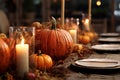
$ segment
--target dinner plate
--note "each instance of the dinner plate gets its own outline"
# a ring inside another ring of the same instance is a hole
[[[111,68],[115,67],[120,66],[120,62],[118,60],[108,59],[81,59],[83,60],[79,60],[75,61],[75,64],[80,66],[92,68]]]
[[[114,37],[110,37],[112,38],[99,38],[98,41],[103,42],[120,42],[120,38]]]
[[[109,51],[120,51],[120,44],[97,44],[99,45],[95,45],[91,46],[91,49],[96,50]]]
[[[118,33],[101,33],[100,36],[111,37],[120,36],[120,34]]]

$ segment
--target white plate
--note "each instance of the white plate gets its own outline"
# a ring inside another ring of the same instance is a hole
[[[112,37],[114,38],[110,37],[112,38],[99,38],[98,41],[105,42],[120,42],[120,38],[118,38]]]
[[[120,36],[120,34],[118,33],[101,33],[100,36],[109,36],[107,37],[112,36]]]
[[[99,45],[95,45],[91,46],[92,49],[97,50],[112,51],[114,51],[118,50],[119,52],[120,48],[120,44],[97,44]]]
[[[76,62],[74,63],[80,66],[88,67],[93,68],[110,68],[120,66],[120,62],[118,60],[106,59],[84,59],[80,60],[74,61]]]

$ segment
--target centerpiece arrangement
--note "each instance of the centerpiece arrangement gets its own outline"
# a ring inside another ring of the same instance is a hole
[[[29,65],[29,71],[24,74],[23,78],[28,78],[28,80],[34,80],[38,78],[41,80],[43,79],[40,79],[42,75],[46,76],[50,78],[49,74],[53,74],[55,73],[51,73],[55,68],[58,64],[65,64],[64,60],[65,61],[70,55],[71,57],[70,59],[72,59],[72,58],[71,54],[76,53],[77,53],[78,58],[81,58],[88,55],[92,53],[89,48],[84,45],[86,44],[81,44],[75,43],[74,44],[73,39],[71,35],[67,30],[60,28],[57,27],[57,25],[58,25],[56,20],[53,16],[51,20],[51,21],[48,22],[49,25],[45,24],[48,26],[46,27],[42,24],[39,23],[41,22],[33,22],[31,25],[36,28],[35,33],[35,52],[31,54],[30,52],[29,55],[29,59],[28,57],[29,62],[28,67]],[[0,59],[2,62],[0,65],[0,75],[3,77],[0,77],[1,78],[9,78],[6,80],[12,79],[10,80],[15,80],[17,77],[18,79],[16,71],[17,69],[16,63],[18,66],[20,64],[17,64],[16,61],[18,57],[16,59],[16,46],[17,44],[16,39],[12,38],[7,38],[7,36],[3,33],[1,33],[0,36],[0,42],[1,40],[0,49],[1,53],[0,58]],[[28,42],[30,39],[29,40],[26,38]],[[24,48],[23,51],[21,52],[24,52]],[[53,76],[54,75],[50,76],[53,77]],[[43,73],[46,72],[48,73]],[[47,78],[46,80],[48,80]],[[62,63],[61,62],[62,60]]]
[[[73,22],[70,22],[64,23],[64,0],[62,0],[62,4],[61,9],[62,7],[61,18],[61,22],[57,21],[53,16],[49,22],[45,22],[44,24],[39,22],[33,22],[30,27],[34,27],[35,28],[35,32],[31,33],[28,31],[26,31],[25,27],[28,27],[29,29],[29,26],[20,26],[21,28],[14,32],[13,35],[9,34],[13,37],[8,37],[3,33],[0,34],[0,61],[2,61],[0,65],[0,80],[65,80],[66,73],[69,73],[68,69],[67,69],[71,64],[74,61],[78,59],[86,57],[93,53],[93,51],[86,45],[91,44],[96,40],[97,36],[97,34],[93,31],[89,30],[85,31],[86,30],[81,30],[77,24]],[[22,42],[23,38],[25,40],[25,44],[17,44],[19,42],[17,41]],[[19,34],[19,39],[16,39],[16,34]],[[91,20],[91,14],[89,14],[89,20]],[[88,23],[89,25],[87,28],[89,27],[90,30],[90,24],[92,23]],[[21,76],[20,77],[18,73],[20,73]],[[27,67],[22,68],[26,65]],[[27,45],[27,46],[25,49],[25,45]],[[34,39],[33,37],[35,37],[35,41]],[[27,68],[28,68],[30,69],[28,70]],[[18,54],[19,52],[19,56]]]

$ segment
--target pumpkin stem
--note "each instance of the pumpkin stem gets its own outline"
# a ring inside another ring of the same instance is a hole
[[[41,55],[41,50],[39,50],[38,53],[38,55]]]
[[[55,31],[56,27],[56,23],[57,23],[55,18],[53,16],[52,18],[52,25],[51,29],[54,29]]]

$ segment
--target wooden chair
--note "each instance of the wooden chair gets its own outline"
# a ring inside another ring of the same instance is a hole
[[[99,34],[100,33],[106,33],[107,31],[107,19],[92,19],[91,24],[92,24],[92,28],[95,32]]]

